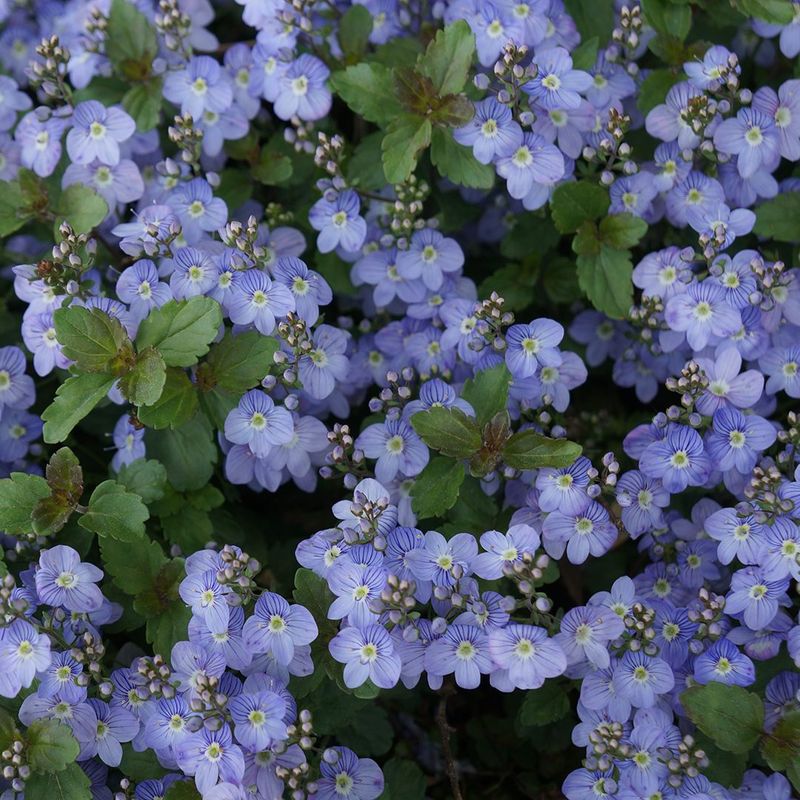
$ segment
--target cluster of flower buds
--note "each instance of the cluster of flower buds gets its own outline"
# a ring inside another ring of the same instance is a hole
[[[72,91],[66,79],[67,68],[70,58],[70,51],[61,44],[58,35],[54,34],[43,39],[36,49],[36,54],[40,60],[32,60],[29,66],[29,78],[33,86],[42,90],[45,95],[57,105],[71,103]]]

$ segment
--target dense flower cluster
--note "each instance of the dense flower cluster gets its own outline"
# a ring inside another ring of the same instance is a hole
[[[579,687],[572,741],[585,757],[562,783],[567,800],[788,800],[798,787],[800,688],[800,422],[800,268],[783,260],[800,239],[779,217],[800,213],[800,79],[748,86],[753,66],[778,66],[800,53],[800,3],[780,0],[742,24],[728,45],[684,42],[694,14],[689,3],[597,3],[614,14],[610,40],[585,35],[595,3],[573,19],[562,0],[406,2],[402,0],[72,1],[0,4],[0,225],[10,307],[21,315],[0,355],[0,525],[7,564],[0,594],[0,694],[17,717],[0,731],[3,800],[43,798],[41,758],[35,753],[38,731],[67,729],[80,772],[74,800],[156,800],[181,782],[209,800],[375,800],[385,789],[379,764],[317,732],[304,698],[324,681],[365,699],[391,689],[530,691]],[[314,596],[289,604],[238,529],[209,513],[253,493],[311,492],[333,486],[333,527],[306,530],[294,553]],[[754,699],[763,759],[734,778],[713,773],[715,738],[697,710],[704,687],[722,685]],[[42,446],[87,436],[80,423],[114,442],[87,501],[78,460]],[[587,596],[567,584],[570,573],[627,547],[636,555],[629,572]],[[629,416],[596,400],[595,417],[576,407],[575,395],[610,363],[610,384],[649,409]],[[565,266],[558,243],[568,233],[572,288],[548,293],[552,311],[521,283]],[[479,284],[470,261],[490,260],[508,246],[514,260]],[[127,771],[138,753],[165,775],[138,779]],[[454,798],[461,795],[447,740],[441,749]],[[246,41],[219,42],[230,19]],[[118,644],[143,627],[141,642]],[[771,740],[790,750],[770,756]],[[670,69],[651,68],[653,53]]]

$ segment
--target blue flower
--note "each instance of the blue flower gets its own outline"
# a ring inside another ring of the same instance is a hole
[[[116,283],[116,291],[120,300],[128,304],[132,315],[138,320],[144,319],[152,309],[162,306],[172,298],[172,292],[166,283],[160,282],[157,268],[151,260],[143,259],[122,271]]]
[[[550,188],[565,175],[565,160],[558,148],[551,144],[542,136],[532,133],[525,133],[522,142],[512,154],[497,159],[496,165],[497,173],[507,180],[507,188],[511,198],[526,200],[525,206],[531,210],[543,205],[549,195]]]
[[[95,729],[95,735],[92,740],[84,745],[81,752],[81,759],[98,755],[101,760],[109,766],[116,767],[120,765],[122,757],[122,748],[121,744],[132,741],[139,731],[140,725],[136,717],[123,707],[110,705],[98,699],[89,699],[87,703],[96,716]]]
[[[227,439],[236,444],[247,445],[257,457],[265,457],[273,446],[285,444],[291,440],[294,432],[293,420],[290,412],[281,406],[276,406],[270,397],[263,391],[255,389],[247,392],[240,401],[237,407],[228,414],[224,427],[224,432]]]
[[[535,375],[541,366],[559,366],[563,359],[557,346],[563,338],[564,330],[560,323],[547,319],[539,319],[527,324],[516,324],[511,326],[506,333],[507,347],[505,357],[506,364],[514,377],[522,379]]]
[[[298,367],[298,374],[303,387],[311,397],[320,400],[327,398],[334,391],[337,382],[345,382],[348,378],[350,362],[345,354],[350,338],[348,332],[323,323],[317,327],[312,336],[313,348],[301,356]]]
[[[714,643],[711,647],[695,659],[694,666],[694,679],[702,685],[712,681],[730,685],[747,686],[755,682],[755,669],[752,661],[738,650],[736,646],[725,637]]]
[[[660,479],[663,486],[671,493],[677,493],[684,490],[687,486],[699,486],[704,484],[711,472],[712,464],[705,450],[700,435],[693,429],[683,425],[673,425],[668,428],[665,438],[647,446],[640,457],[640,469],[647,477]]]
[[[325,751],[320,767],[321,777],[317,782],[318,790],[316,796],[317,800],[374,800],[382,794],[384,789],[384,777],[378,765],[372,759],[359,759],[353,751],[344,747],[336,747]]]
[[[401,419],[387,419],[385,423],[376,423],[367,427],[358,437],[355,444],[369,458],[376,459],[375,474],[378,480],[384,482],[390,481],[400,474],[406,477],[412,477],[420,473],[429,462],[429,450],[408,423]]]
[[[369,680],[377,687],[387,689],[394,687],[399,680],[401,669],[401,659],[395,652],[391,637],[382,625],[370,624],[360,628],[347,628],[339,632],[330,642],[329,649],[333,658],[344,665],[344,682],[350,688],[356,688]]]
[[[101,103],[95,100],[88,100],[77,105],[73,111],[72,126],[67,136],[66,143],[69,156],[73,163],[87,165],[96,160],[110,166],[116,165],[120,159],[119,144],[132,136],[136,129],[136,125],[132,117],[120,108],[113,106],[107,108]]]
[[[737,168],[742,177],[749,177],[762,167],[769,172],[774,171],[780,160],[780,145],[778,133],[773,119],[754,108],[742,108],[735,117],[723,121],[714,132],[714,144],[720,152],[737,156]]]
[[[239,279],[232,284],[228,297],[227,307],[231,321],[238,325],[253,325],[261,334],[270,335],[275,329],[278,318],[282,318],[295,309],[295,299],[290,290],[283,284],[273,281],[263,272],[257,269],[251,269],[240,274]]]
[[[753,567],[746,567],[735,572],[731,580],[731,587],[726,599],[725,612],[740,616],[751,630],[758,631],[770,624],[778,612],[779,606],[789,603],[786,591],[789,585],[788,576],[778,580],[768,580],[762,570]]]
[[[0,630],[0,695],[11,698],[15,697],[21,690],[31,685],[37,673],[47,669],[51,661],[50,640],[45,634],[40,634],[29,622],[16,618],[11,624]]]
[[[312,227],[319,232],[317,246],[321,253],[328,253],[339,247],[350,253],[357,253],[364,242],[367,231],[366,221],[360,216],[360,201],[356,192],[350,189],[338,193],[331,199],[324,197],[315,203],[309,212],[309,221]]]
[[[523,90],[531,97],[534,102],[546,109],[575,109],[580,105],[581,99],[580,92],[586,92],[592,85],[593,79],[587,72],[573,69],[572,59],[567,51],[561,47],[554,47],[538,51],[533,60],[538,69],[536,76],[523,86]]]
[[[79,554],[71,547],[64,545],[58,545],[41,551],[37,568],[34,576],[36,589],[41,602],[54,607],[63,607],[71,611],[83,613],[99,610],[104,600],[101,590],[95,585],[103,576],[103,572],[94,565],[81,562]]]
[[[516,688],[527,690],[536,689],[543,685],[545,679],[562,675],[566,668],[566,659],[562,650],[554,640],[549,638],[545,629],[529,625],[512,623],[501,629],[491,631],[489,635],[489,651],[492,659],[499,669],[492,671],[490,681],[494,687],[506,691]]]
[[[615,691],[618,696],[627,698],[635,708],[649,708],[657,704],[658,696],[672,690],[675,683],[673,673],[668,663],[660,658],[649,656],[641,651],[635,652],[628,651],[614,668],[613,677]]]
[[[195,777],[195,783],[202,796],[212,789],[220,780],[238,782],[242,779],[244,772],[244,758],[241,749],[233,743],[232,735],[229,727],[225,725],[218,730],[213,731],[203,728],[174,745],[173,751],[178,765],[185,774]]]
[[[426,228],[413,234],[407,250],[400,251],[397,256],[397,268],[399,275],[407,280],[421,279],[423,283],[428,289],[435,291],[441,288],[446,274],[457,272],[462,268],[464,261],[463,252],[457,242],[430,228]]]
[[[568,560],[574,564],[584,563],[589,555],[600,556],[607,552],[617,539],[618,533],[604,507],[595,501],[590,501],[582,511],[566,513],[559,511],[552,512],[545,518],[542,529],[543,543],[548,554],[554,558],[561,558],[566,550]]]
[[[140,426],[134,426],[131,422],[129,414],[125,414],[116,422],[113,434],[113,440],[116,451],[111,462],[111,467],[117,473],[121,467],[145,456],[144,427]]]
[[[49,110],[36,109],[24,116],[17,126],[14,134],[15,140],[21,147],[20,158],[22,165],[32,170],[40,177],[47,177],[53,173],[60,159],[62,151],[61,137],[69,122],[61,117],[49,116]]]
[[[493,98],[487,98],[475,104],[475,114],[470,122],[454,131],[453,136],[462,145],[471,146],[476,159],[483,164],[490,164],[495,158],[509,156],[522,144],[523,136],[522,128],[513,119],[510,109]]]
[[[254,752],[265,750],[287,738],[287,726],[283,720],[286,710],[286,705],[282,697],[270,691],[262,691],[254,694],[244,692],[231,700],[228,707],[234,724],[234,733],[237,741],[247,750]]]
[[[216,231],[224,226],[228,217],[228,208],[223,200],[215,197],[207,181],[201,178],[196,178],[186,183],[182,184],[172,192],[169,198],[169,204],[181,222],[184,239],[190,244],[194,244],[200,241],[206,233]]]
[[[618,615],[609,609],[601,606],[583,606],[570,609],[562,619],[560,631],[555,637],[555,641],[559,644],[566,656],[568,665],[581,663],[586,659],[597,668],[604,669],[610,665],[610,658],[606,644],[620,636],[625,628],[623,621]]]
[[[777,432],[774,426],[764,418],[753,414],[744,415],[737,409],[730,407],[723,407],[714,412],[711,431],[706,436],[705,447],[716,468],[724,471],[735,470],[744,475],[749,475],[763,451],[767,449],[776,441]]]
[[[233,98],[233,89],[229,77],[216,60],[208,56],[194,56],[188,61],[185,68],[168,72],[164,82],[163,93],[165,98],[180,107],[182,115],[188,114],[195,119],[200,119],[206,110],[217,113],[223,112],[231,105]]]
[[[175,299],[182,300],[207,293],[216,285],[218,273],[218,266],[216,260],[211,254],[193,247],[184,247],[177,250],[172,261],[173,269],[170,279],[169,286]]]
[[[377,617],[370,609],[369,602],[378,598],[386,585],[386,573],[382,567],[356,564],[351,561],[341,560],[328,575],[329,588],[337,597],[328,610],[328,619],[346,619],[350,625],[360,628],[371,625]]]
[[[273,278],[277,282],[287,287],[294,297],[296,311],[303,320],[310,326],[315,324],[319,317],[319,307],[330,304],[333,298],[333,294],[330,286],[320,274],[309,269],[305,263],[296,257],[284,256],[278,258],[272,269]]]
[[[280,73],[277,82],[277,93],[274,100],[274,112],[281,120],[288,120],[295,115],[304,120],[316,120],[328,115],[332,102],[332,96],[326,85],[330,72],[327,66],[319,59],[314,56],[304,53]]]
[[[266,592],[257,600],[253,615],[246,620],[243,632],[245,643],[253,652],[270,654],[279,665],[288,666],[294,658],[296,649],[309,644],[317,637],[318,631],[316,623],[308,610],[299,604],[291,605],[279,595],[270,592]]]
[[[672,330],[685,333],[687,341],[691,348],[698,351],[703,349],[713,337],[724,337],[735,333],[741,325],[741,317],[738,310],[726,303],[724,290],[717,284],[707,281],[690,283],[685,292],[674,296],[667,302],[664,314],[667,323]]]
[[[475,626],[454,624],[438,639],[430,643],[425,652],[425,669],[433,676],[443,676],[454,673],[456,684],[464,689],[474,689],[478,687],[483,674],[489,674],[492,670],[489,641],[488,635]]]

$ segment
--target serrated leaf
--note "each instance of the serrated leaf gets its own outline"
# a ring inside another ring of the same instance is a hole
[[[403,182],[409,177],[414,170],[420,153],[430,145],[432,132],[431,122],[427,119],[411,115],[403,115],[394,119],[388,127],[387,132],[382,141],[382,161],[386,178],[392,184]]]
[[[60,194],[54,212],[57,224],[66,220],[78,234],[87,233],[101,224],[108,214],[109,210],[107,203],[101,196],[87,185],[75,183],[69,186]]]
[[[162,568],[168,561],[159,544],[144,537],[136,543],[136,558],[131,558],[131,544],[106,537],[99,541],[103,568],[112,578],[115,585],[124,592],[132,596],[138,595],[149,588]]]
[[[26,737],[28,743],[27,754],[27,760],[32,770],[36,772],[58,772],[66,769],[67,765],[75,761],[80,751],[80,747],[68,726],[52,719],[39,719],[31,723],[27,730]]]
[[[761,753],[771,768],[777,771],[783,771],[794,765],[800,764],[800,711],[795,710],[785,714],[771,731],[763,737],[761,748]]]
[[[110,372],[114,360],[123,348],[130,345],[129,337],[118,319],[113,318],[100,309],[73,305],[65,308],[59,308],[53,314],[56,336],[65,356],[74,361],[83,372]]]
[[[791,0],[733,0],[733,4],[744,14],[773,24],[786,25],[790,24],[794,18],[795,9]]]
[[[162,498],[167,480],[166,470],[162,464],[155,460],[138,459],[128,464],[121,465],[116,480],[130,492],[137,495],[147,504],[154,502]]]
[[[598,185],[584,181],[559,184],[554,191],[550,203],[552,216],[557,229],[562,233],[575,232],[584,222],[596,220],[606,215],[610,204],[608,190]]]
[[[756,220],[754,228],[754,232],[759,236],[776,240],[781,242],[796,243],[800,242],[800,192],[785,192],[772,199],[762,203],[756,208]]]
[[[250,331],[239,334],[227,333],[222,340],[212,346],[200,372],[203,382],[200,389],[214,388],[218,386],[225,390],[240,394],[259,384],[268,373],[273,363],[273,357],[278,348],[278,340],[272,337],[266,337],[255,331]]]
[[[668,0],[642,0],[642,8],[646,21],[658,32],[668,34],[682,41],[686,38],[691,28],[692,20],[691,8],[687,5],[677,5]]]
[[[700,730],[711,738],[720,749],[735,753],[747,753],[758,740],[764,725],[764,710],[763,703],[759,696],[738,686],[711,682],[705,685],[691,687],[680,695],[680,701],[689,718]]]
[[[489,189],[493,186],[495,173],[494,168],[490,165],[482,164],[475,159],[471,149],[456,142],[450,130],[441,128],[435,128],[432,133],[431,154],[431,161],[442,176],[457,184],[472,188]]]
[[[20,535],[30,533],[32,529],[31,515],[38,501],[50,496],[51,491],[44,477],[18,472],[12,472],[10,477],[0,480],[0,530],[10,535]]]
[[[579,255],[576,262],[579,285],[595,308],[610,317],[619,319],[627,316],[633,301],[633,291],[632,276],[633,266],[628,252],[602,245],[596,255]]]
[[[138,593],[134,602],[134,608],[138,613],[147,618],[157,616],[169,610],[173,605],[182,603],[179,594],[179,587],[180,583],[186,575],[183,559],[174,559],[164,564],[150,582],[147,587]]]
[[[369,38],[373,28],[373,17],[367,8],[362,5],[352,5],[342,16],[339,21],[338,32],[339,43],[346,56],[356,59],[363,54],[367,47]]]
[[[620,213],[606,217],[600,222],[599,231],[601,240],[610,246],[622,250],[626,250],[638,244],[647,231],[648,227],[647,223],[641,218],[629,213]]]
[[[356,114],[382,127],[386,127],[402,112],[394,93],[394,81],[391,69],[387,66],[372,62],[353,65],[331,75],[330,82],[333,89]]]
[[[545,467],[561,468],[571,465],[581,453],[582,449],[577,443],[562,439],[553,439],[542,435],[530,428],[513,434],[507,441],[502,451],[502,457],[506,464],[516,469],[534,469]]]
[[[597,35],[585,40],[576,48],[570,54],[573,61],[573,68],[586,71],[591,70],[595,65],[600,43]]]
[[[91,495],[88,505],[88,509],[79,519],[78,524],[85,529],[93,532],[102,538],[107,536],[126,542],[134,542],[144,535],[145,529],[144,523],[149,517],[149,511],[139,496],[126,491],[124,486],[111,479],[98,485]]]
[[[674,84],[680,80],[681,76],[671,69],[654,69],[642,81],[637,98],[637,106],[642,113],[646,114],[658,105],[663,103],[667,94]]]
[[[35,217],[34,213],[28,209],[24,194],[19,181],[1,181],[0,186],[0,237],[7,237]]]
[[[129,0],[112,0],[106,32],[106,51],[113,65],[127,80],[145,80],[150,76],[153,60],[158,52],[158,43],[155,31],[145,16]]]
[[[560,720],[570,711],[570,702],[564,685],[552,680],[547,680],[541,688],[526,692],[518,713],[518,718],[521,725],[528,727],[539,727]]]
[[[196,413],[199,405],[197,390],[195,386],[184,371],[178,368],[169,368],[165,374],[165,383],[162,391],[156,402],[148,406],[139,408],[136,414],[143,425],[154,429],[177,428],[191,420]]]
[[[421,73],[428,77],[439,95],[455,94],[461,92],[465,86],[475,51],[475,37],[466,20],[458,20],[438,31],[422,56],[418,59],[418,68]]]
[[[101,373],[86,373],[69,377],[57,390],[55,400],[42,412],[44,442],[55,443],[64,441],[78,422],[88,415],[97,404],[103,399],[114,384],[114,378]]]
[[[71,763],[63,771],[47,773],[33,773],[27,780],[25,784],[25,800],[92,800],[92,793],[90,787],[90,780],[77,763]]]
[[[140,350],[149,347],[157,348],[167,366],[180,367],[192,366],[199,358],[208,352],[210,344],[218,334],[222,319],[221,309],[218,303],[210,297],[197,296],[184,301],[170,301],[160,308],[152,310],[148,316],[142,323],[137,334],[137,345]]]
[[[163,81],[161,77],[154,77],[145,82],[133,85],[122,98],[122,105],[134,120],[138,131],[146,132],[152,129],[158,124],[163,101],[162,93]]]
[[[158,350],[153,347],[146,347],[137,354],[136,361],[131,370],[120,381],[120,389],[124,397],[133,404],[140,407],[151,407],[161,398],[167,378],[167,373],[164,361]]]
[[[415,479],[411,489],[412,509],[419,519],[434,517],[440,517],[448,510],[453,507],[458,499],[460,487],[464,480],[465,472],[463,464],[459,461],[444,457],[433,458]]]
[[[475,412],[478,425],[484,425],[498,413],[506,409],[509,390],[512,381],[512,377],[505,364],[501,364],[481,371],[465,382],[461,392],[461,397],[471,405]]]
[[[169,609],[156,617],[148,618],[146,625],[146,639],[153,647],[154,653],[159,653],[168,658],[174,644],[187,639],[187,630],[189,621],[191,617],[191,610],[181,603],[174,603]]]
[[[469,458],[481,448],[482,441],[480,429],[476,421],[457,408],[434,407],[428,410],[415,413],[411,418],[411,425],[427,445],[445,455],[457,458]]]
[[[213,438],[212,430],[204,414],[198,413],[187,423],[173,430],[169,429],[157,431],[148,430],[145,437],[147,452],[163,464],[167,470],[170,482],[177,491],[185,491],[198,489],[206,485],[211,477],[217,457],[217,448]]]

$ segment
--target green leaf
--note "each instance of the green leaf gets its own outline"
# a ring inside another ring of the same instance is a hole
[[[280,152],[268,142],[261,150],[258,163],[253,166],[251,170],[252,176],[261,183],[268,186],[275,186],[284,184],[292,177],[294,170],[293,163],[290,157]]]
[[[240,334],[226,333],[222,340],[212,346],[202,368],[198,371],[202,377],[202,388],[212,388],[218,386],[228,391],[240,394],[259,384],[268,373],[273,363],[273,357],[278,348],[278,340],[273,337],[266,337],[255,331],[249,331]]]
[[[12,472],[9,478],[0,479],[0,530],[10,535],[18,536],[29,533],[33,530],[31,519],[32,512],[38,501],[50,496],[51,491],[44,477],[18,472]]]
[[[309,569],[300,567],[295,573],[293,595],[294,600],[306,608],[318,623],[321,621],[329,627],[337,628],[335,624],[326,617],[331,604],[335,599],[325,580]]]
[[[416,478],[411,489],[412,507],[416,515],[420,518],[441,517],[446,511],[454,506],[458,498],[459,490],[465,476],[465,471],[462,463],[449,458],[441,457],[434,457]]]
[[[82,515],[78,522],[80,526],[102,537],[108,536],[126,542],[132,542],[143,536],[145,531],[144,523],[149,517],[149,511],[139,496],[126,491],[124,486],[112,480],[107,480],[98,485],[91,495],[86,513]]]
[[[783,242],[796,243],[800,242],[800,192],[788,192],[779,195],[773,199],[762,203],[756,209],[756,222],[753,231],[759,236]]]
[[[106,33],[106,52],[114,67],[126,78],[132,80],[144,80],[150,76],[152,62],[158,51],[158,43],[155,31],[143,14],[129,0],[112,0]]]
[[[62,529],[76,507],[83,493],[83,474],[77,458],[69,448],[62,447],[52,455],[46,469],[46,478],[50,491],[49,495],[38,500],[33,509],[31,517],[34,532],[40,535],[50,535]]]
[[[54,313],[54,324],[57,338],[65,356],[74,361],[81,370],[87,372],[110,372],[113,361],[125,346],[130,346],[130,339],[118,319],[113,318],[100,309],[72,305],[65,308],[59,308]]]
[[[571,56],[573,61],[573,68],[586,71],[592,69],[595,65],[600,42],[598,37],[594,36],[582,42],[576,49],[571,52]]]
[[[55,400],[42,412],[42,420],[44,421],[43,436],[45,443],[63,442],[78,422],[88,415],[97,404],[103,399],[114,384],[114,378],[100,373],[86,373],[69,377],[57,390]]]
[[[143,132],[151,130],[158,124],[163,100],[162,95],[163,81],[161,77],[155,77],[145,82],[133,85],[125,94],[122,99],[122,105],[135,121],[138,131]]]
[[[378,800],[424,800],[426,793],[426,782],[425,775],[415,761],[406,759],[395,758],[389,760],[383,767],[385,790]]]
[[[784,715],[779,721],[773,730],[764,736],[761,746],[761,753],[771,768],[777,771],[783,771],[791,766],[800,764],[800,711],[794,710]]]
[[[387,132],[382,142],[382,161],[386,178],[389,183],[395,184],[405,181],[415,169],[419,153],[430,145],[432,132],[432,126],[430,121],[421,117],[405,114],[394,119],[388,127]]]
[[[455,94],[461,92],[465,86],[475,51],[475,38],[470,27],[466,21],[459,20],[438,31],[428,46],[425,53],[418,61],[418,68],[421,73],[429,78],[439,95]]]
[[[339,21],[338,35],[340,46],[347,57],[359,58],[367,48],[368,40],[373,28],[373,18],[367,8],[362,5],[352,5],[343,15]]]
[[[141,781],[163,777],[168,772],[161,765],[153,750],[135,751],[129,743],[124,743],[123,748],[123,754],[119,769],[124,776],[136,781]]]
[[[455,408],[434,407],[428,410],[415,413],[411,418],[411,424],[426,444],[445,455],[457,458],[468,458],[478,451],[482,444],[481,432],[478,423],[459,409]]]
[[[191,616],[191,610],[182,603],[173,603],[169,609],[156,617],[148,618],[146,625],[146,639],[153,647],[154,652],[161,654],[167,659],[173,647],[176,643],[187,639],[187,629]]]
[[[628,313],[633,300],[632,270],[633,266],[628,252],[602,245],[597,255],[579,255],[576,262],[579,285],[595,308],[613,318],[624,318]]]
[[[610,204],[608,190],[598,185],[584,181],[559,184],[554,191],[551,200],[551,212],[557,229],[562,233],[575,232],[586,220],[594,220],[606,215]]]
[[[137,459],[129,464],[122,465],[117,476],[117,481],[132,493],[139,496],[145,503],[149,504],[162,498],[164,494],[164,488],[167,481],[167,473],[165,467],[156,460]]]
[[[648,226],[646,222],[641,218],[629,213],[621,213],[606,217],[600,222],[599,230],[602,241],[615,248],[626,250],[636,245],[646,233]]]
[[[134,601],[134,608],[138,613],[147,618],[158,616],[166,612],[173,606],[177,604],[182,604],[179,594],[179,585],[186,575],[183,559],[178,558],[169,561],[163,565],[146,588],[137,595]]]
[[[676,37],[681,41],[686,38],[691,28],[692,20],[691,8],[687,5],[677,5],[669,0],[642,0],[642,8],[646,20],[656,31]]]
[[[1,181],[0,186],[0,237],[6,237],[13,233],[36,216],[29,210],[19,181]]]
[[[775,24],[786,25],[791,23],[794,17],[794,7],[791,0],[732,0],[732,2],[743,14]]]
[[[461,397],[469,403],[475,411],[478,424],[483,425],[489,421],[496,414],[506,409],[509,389],[513,378],[504,363],[494,367],[483,370],[474,377],[467,380],[461,392]]]
[[[27,760],[33,772],[59,772],[66,769],[67,765],[75,761],[80,752],[80,748],[69,727],[55,720],[49,719],[40,719],[32,722],[27,731],[26,736],[28,744],[27,755]]]
[[[124,397],[134,405],[142,407],[153,406],[162,395],[167,377],[165,363],[158,350],[152,347],[147,347],[139,352],[133,367],[120,381],[120,388]]]
[[[346,161],[346,172],[349,182],[370,191],[376,191],[385,187],[385,177],[381,160],[381,143],[383,136],[382,131],[376,131],[363,138],[355,147],[350,158]]]
[[[213,539],[214,528],[210,517],[207,512],[190,506],[183,506],[179,513],[161,517],[161,524],[164,535],[169,542],[175,544],[184,552],[192,552],[204,548],[209,541]]]
[[[153,429],[177,428],[192,419],[196,413],[199,405],[197,389],[183,369],[171,367],[165,372],[165,382],[161,393],[156,402],[137,410],[137,415],[142,424]]]
[[[111,576],[115,585],[126,594],[133,596],[139,595],[150,588],[162,568],[168,561],[159,544],[144,537],[136,545],[136,558],[131,558],[131,544],[106,537],[99,540],[103,569]]]
[[[710,780],[721,784],[726,787],[737,788],[741,786],[743,774],[746,768],[749,755],[745,753],[737,754],[725,751],[717,747],[711,739],[698,730],[695,735],[697,746],[705,752],[710,762],[708,766],[703,769],[703,775]]]
[[[711,738],[717,746],[724,750],[734,753],[748,753],[758,739],[764,726],[764,712],[763,703],[759,696],[738,686],[711,682],[705,685],[692,687],[681,693],[680,700],[688,716],[700,730]]]
[[[518,719],[520,724],[527,727],[537,727],[546,725],[561,719],[570,711],[570,704],[565,685],[549,679],[538,689],[526,692],[518,713]]]
[[[614,9],[613,4],[606,3],[595,0],[565,0],[564,4],[569,14],[573,18],[583,40],[588,39],[596,36],[600,42],[606,43],[610,40],[614,22]]]
[[[433,130],[430,156],[433,164],[442,176],[457,184],[472,188],[489,189],[493,186],[495,172],[493,166],[482,164],[475,159],[471,149],[464,146],[455,141],[451,130],[437,127]]]
[[[668,69],[655,69],[648,74],[642,82],[637,98],[637,106],[644,115],[658,105],[663,103],[669,90],[680,80],[681,76],[672,70]]]
[[[105,200],[91,188],[83,184],[71,184],[60,194],[54,212],[57,223],[66,220],[78,234],[87,233],[102,223],[109,212],[108,206]]]
[[[571,465],[581,453],[582,449],[577,443],[562,439],[553,439],[542,435],[530,428],[513,434],[507,441],[502,451],[502,457],[506,464],[516,469],[534,469],[544,467],[562,468]]]
[[[142,323],[137,334],[137,346],[141,349],[152,346],[157,348],[167,366],[180,367],[187,367],[196,363],[198,358],[208,353],[209,345],[217,335],[222,321],[222,314],[219,304],[211,298],[203,296],[196,296],[184,301],[171,301],[158,309],[154,309]]]
[[[59,772],[44,773],[34,772],[25,783],[25,800],[91,800],[92,796],[89,778],[76,763],[71,763],[63,770]]]
[[[164,796],[164,800],[203,800],[193,781],[189,780],[180,780],[170,785],[168,790]]]
[[[217,448],[213,438],[213,430],[204,414],[196,414],[189,422],[173,430],[147,431],[145,438],[148,454],[162,463],[166,469],[171,483],[177,491],[186,491],[200,488],[206,485],[212,476],[217,457]]]
[[[383,128],[389,125],[402,111],[395,96],[394,81],[391,69],[387,66],[373,62],[357,64],[331,74],[330,83],[333,89],[355,113],[367,120],[376,124]]]

